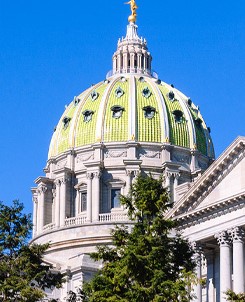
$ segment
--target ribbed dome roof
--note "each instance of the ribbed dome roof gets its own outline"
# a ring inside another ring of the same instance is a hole
[[[75,98],[66,109],[59,122],[53,135],[50,146],[48,158],[54,157],[71,149],[75,149],[93,144],[98,142],[111,143],[132,141],[152,143],[159,143],[170,142],[171,144],[187,148],[199,150],[204,155],[214,159],[214,153],[212,141],[207,127],[198,108],[192,103],[190,99],[176,89],[169,85],[148,75],[132,74],[123,74],[119,73],[114,75],[106,80],[91,87]]]

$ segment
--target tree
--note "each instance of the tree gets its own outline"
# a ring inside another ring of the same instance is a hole
[[[194,276],[193,271],[195,264],[193,258],[193,251],[187,241],[174,231],[177,223],[172,220],[164,219],[164,213],[173,205],[169,200],[167,191],[162,185],[162,179],[156,180],[151,176],[145,177],[140,175],[132,186],[128,196],[121,196],[121,202],[128,210],[129,218],[135,222],[132,229],[126,226],[120,227],[116,227],[112,232],[112,246],[99,246],[96,253],[90,254],[94,260],[103,262],[103,267],[90,282],[84,285],[84,291],[85,297],[82,301],[99,302],[172,302],[179,301],[186,302],[191,300],[192,296],[190,286]]]
[[[49,245],[48,244],[40,245],[36,244],[28,245],[28,239],[29,239],[32,226],[30,214],[23,214],[23,204],[18,201],[14,201],[10,207],[0,202],[0,301],[10,302],[11,301],[23,301],[34,302],[39,300],[45,296],[44,291],[45,289],[55,287],[61,287],[63,280],[61,274],[53,271],[51,266],[44,263],[43,258],[45,252]]]
[[[228,290],[226,293],[227,297],[227,301],[229,301],[234,302],[232,301],[240,302],[244,302],[245,300],[245,293],[239,293],[237,294],[232,291],[233,290]]]

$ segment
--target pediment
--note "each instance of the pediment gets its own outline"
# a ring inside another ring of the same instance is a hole
[[[189,216],[190,214],[195,215],[195,213],[206,213],[218,207],[221,207],[229,202],[235,202],[239,200],[239,197],[245,196],[245,137],[238,137],[221,155],[192,186],[189,190],[174,206],[166,216],[168,218]]]

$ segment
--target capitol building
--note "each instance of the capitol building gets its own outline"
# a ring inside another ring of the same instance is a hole
[[[157,74],[152,71],[152,55],[148,48],[146,39],[139,36],[136,21],[136,11],[131,2],[132,14],[129,18],[125,36],[119,40],[112,58],[112,71],[108,73],[103,80],[82,92],[68,105],[56,126],[50,143],[47,163],[44,170],[45,175],[35,179],[36,187],[32,188],[33,200],[33,243],[51,243],[44,260],[53,265],[55,269],[66,273],[66,282],[61,290],[49,291],[49,296],[64,301],[68,291],[74,290],[92,276],[101,265],[90,260],[89,253],[95,251],[97,245],[110,243],[110,232],[115,225],[132,224],[128,219],[127,212],[120,204],[119,195],[128,193],[132,183],[139,173],[147,175],[151,173],[156,179],[164,175],[164,185],[168,187],[171,199],[174,203],[173,208],[166,214],[166,218],[176,219],[183,236],[193,243],[198,261],[196,273],[199,278],[203,278],[205,284],[195,286],[196,302],[226,302],[224,291],[231,289],[237,293],[245,291],[245,259],[244,246],[245,212],[245,137],[238,137],[216,160],[210,130],[199,109],[190,99],[177,89],[161,80]]]

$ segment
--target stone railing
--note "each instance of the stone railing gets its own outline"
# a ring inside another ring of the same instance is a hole
[[[105,213],[103,214],[99,214],[99,222],[116,222],[129,221],[128,215],[124,213]]]
[[[55,229],[56,226],[55,223],[52,223],[48,224],[43,227],[43,231],[49,231]]]
[[[99,222],[103,223],[104,222],[129,222],[129,219],[126,213],[122,213],[119,212],[115,213],[107,213],[99,214]],[[67,218],[66,217],[64,227],[69,227],[79,225],[88,224],[86,216],[79,216],[75,217]],[[51,223],[46,225],[43,227],[43,232],[46,232],[51,231],[58,228],[55,223]]]
[[[86,223],[86,216],[77,216],[79,217],[74,217],[65,219],[65,227],[67,227],[75,225],[81,225]]]

